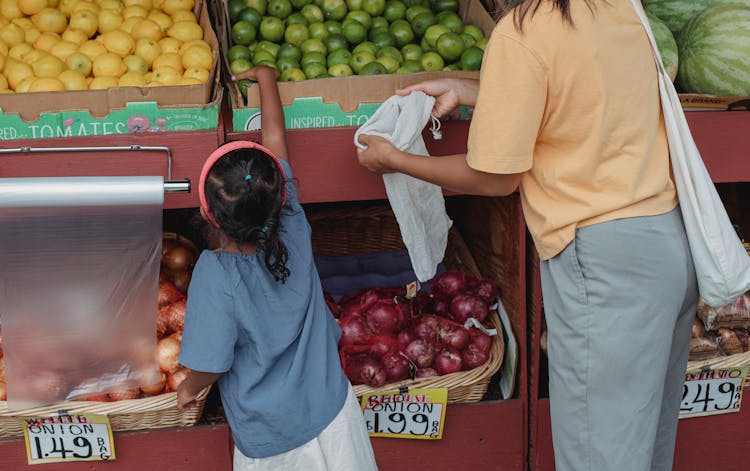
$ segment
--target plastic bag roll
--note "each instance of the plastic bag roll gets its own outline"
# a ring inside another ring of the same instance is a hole
[[[26,178],[0,179],[0,291],[0,314],[9,410],[45,405],[67,400],[84,399],[93,395],[136,388],[156,382],[159,368],[155,358],[157,295],[162,233],[163,179],[159,177],[76,177],[72,178]]]

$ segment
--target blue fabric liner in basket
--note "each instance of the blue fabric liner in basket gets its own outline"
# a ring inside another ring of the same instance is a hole
[[[352,293],[364,288],[377,287],[405,286],[417,279],[406,249],[400,250],[336,256],[315,255],[315,261],[324,291],[328,292],[337,302],[344,295]],[[436,277],[446,271],[444,264],[440,263],[437,268]],[[429,291],[429,281],[421,284],[421,291]]]

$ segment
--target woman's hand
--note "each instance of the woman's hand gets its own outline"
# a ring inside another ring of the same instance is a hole
[[[271,67],[263,65],[257,65],[245,71],[231,77],[233,81],[237,81],[241,79],[249,79],[257,82],[266,78],[271,79],[276,82],[280,76],[279,71]]]
[[[358,148],[357,152],[360,165],[375,173],[391,173],[399,170],[393,167],[393,159],[400,152],[391,142],[384,138],[379,136],[363,134],[359,136],[359,142],[368,147],[365,149]]]
[[[435,117],[440,118],[447,115],[459,105],[463,104],[473,106],[476,102],[476,98],[478,94],[478,81],[471,79],[435,79],[418,83],[395,91],[397,95],[405,96],[414,91],[421,91],[428,95],[435,97],[435,102],[432,113]]]

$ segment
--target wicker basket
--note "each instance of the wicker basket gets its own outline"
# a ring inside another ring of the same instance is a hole
[[[15,437],[24,435],[19,419],[27,417],[46,417],[57,416],[61,411],[65,411],[69,414],[81,414],[85,413],[107,415],[110,421],[113,431],[122,431],[187,426],[196,424],[202,415],[207,396],[210,390],[210,386],[199,393],[196,399],[196,406],[183,412],[177,408],[177,396],[175,392],[167,393],[147,398],[107,402],[85,401],[68,401],[52,405],[9,412],[6,401],[0,401],[0,437]]]
[[[370,207],[340,208],[329,210],[308,210],[307,214],[312,230],[312,242],[313,250],[317,255],[334,256],[352,255],[395,250],[401,250],[405,248],[395,216],[388,205],[379,205]],[[364,394],[376,391],[397,389],[401,387],[418,388],[448,388],[448,402],[453,403],[477,402],[483,398],[487,390],[491,378],[499,369],[502,363],[504,351],[501,322],[497,313],[493,312],[488,318],[498,333],[493,339],[488,360],[485,364],[471,370],[434,377],[397,382],[385,385],[376,389],[365,385],[354,385],[354,392],[360,397]],[[452,227],[448,235],[448,242],[443,262],[448,269],[464,271],[480,277],[479,269],[457,230]]]
[[[686,372],[694,372],[706,369],[735,368],[735,367],[739,368],[750,365],[750,351],[731,355],[714,357],[704,360],[696,360],[688,362]],[[750,379],[750,371],[748,375]]]

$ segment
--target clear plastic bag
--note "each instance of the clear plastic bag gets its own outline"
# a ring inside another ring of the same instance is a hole
[[[717,308],[711,307],[700,299],[697,310],[697,315],[704,323],[706,330],[716,330],[720,328],[750,328],[750,291],[737,298],[733,303]]]
[[[83,177],[51,179],[0,179],[0,319],[2,326],[9,411],[38,406],[151,384],[157,380],[159,372],[155,356],[156,342],[155,330],[158,278],[162,236],[163,183],[161,177]]]

